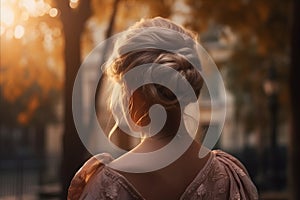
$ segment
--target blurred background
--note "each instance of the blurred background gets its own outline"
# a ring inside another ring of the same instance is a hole
[[[168,18],[198,33],[200,42],[213,58],[222,74],[227,91],[227,116],[222,135],[215,148],[220,148],[236,156],[245,164],[263,199],[300,199],[297,189],[299,176],[297,160],[299,155],[299,95],[297,91],[300,62],[299,58],[299,1],[284,0],[66,0],[1,0],[1,50],[0,73],[0,199],[65,199],[68,185],[74,174],[90,155],[79,140],[72,117],[72,90],[76,74],[82,61],[98,43],[118,32],[122,31],[142,18],[160,16]],[[219,126],[218,121],[210,121],[210,95],[204,91],[201,96],[200,106],[203,111],[201,115],[201,122],[204,129],[210,123],[214,126]],[[98,68],[91,68],[82,80],[82,109],[89,110],[91,105],[86,105],[85,94],[89,93],[87,86],[94,83]],[[128,149],[136,143],[129,138],[124,136],[113,140],[120,146]],[[98,84],[100,90],[105,90],[105,84]],[[98,113],[98,117],[106,118],[106,114]],[[101,103],[101,94],[96,97]]]

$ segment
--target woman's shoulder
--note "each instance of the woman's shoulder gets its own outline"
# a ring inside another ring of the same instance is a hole
[[[219,164],[220,162],[224,167],[229,168],[240,175],[241,176],[249,176],[248,172],[246,168],[237,158],[232,155],[221,150],[213,150],[212,152],[215,156],[215,158]]]
[[[199,174],[195,181],[196,183],[194,188],[192,192],[193,196],[197,196],[197,199],[209,199],[217,197],[228,199],[258,199],[258,195],[257,190],[250,177],[246,169],[242,163],[238,159],[231,155],[223,151],[219,150],[213,150],[211,153],[212,157],[205,168]]]
[[[84,164],[77,172],[73,178],[70,184],[68,191],[68,199],[79,199],[84,190],[86,186],[91,180],[94,176],[100,172],[101,172],[105,165],[112,161],[113,159],[111,155],[107,153],[102,153],[92,157],[84,163]]]
[[[112,200],[123,199],[139,200],[142,199],[139,193],[133,189],[126,179],[120,174],[106,165],[107,165],[114,160],[108,153],[102,153],[104,154],[99,154],[89,159],[83,166],[76,174],[73,179],[69,188],[68,198],[69,200],[76,199],[108,199]]]

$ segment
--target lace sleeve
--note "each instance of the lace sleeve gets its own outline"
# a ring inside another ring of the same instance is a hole
[[[104,154],[99,154],[89,159],[79,170],[75,175],[72,180],[70,184],[70,186],[68,190],[68,200],[78,200],[80,197],[86,185],[92,176],[103,169],[104,164],[109,163],[112,159],[112,157],[108,154],[102,153]]]
[[[254,200],[258,199],[258,194],[257,190],[250,177],[246,169],[242,163],[237,159],[229,154],[226,153],[221,151],[215,151],[216,157],[219,162],[223,165],[229,181],[229,198],[238,200],[241,199]]]
[[[183,199],[189,200],[212,199],[219,199],[242,200],[258,200],[258,193],[256,188],[249,176],[249,175],[246,169],[240,161],[231,155],[219,150],[212,151],[213,155],[213,159],[201,172],[196,179],[195,184],[190,187]]]

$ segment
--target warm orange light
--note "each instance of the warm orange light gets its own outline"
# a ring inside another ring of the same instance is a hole
[[[69,2],[69,6],[73,9],[77,8],[79,3],[79,0],[70,0]]]
[[[19,39],[23,37],[25,32],[25,28],[23,26],[19,25],[15,27],[14,33],[14,37],[17,39]]]
[[[27,114],[25,112],[21,112],[20,114],[19,112],[17,119],[20,124],[24,125],[28,123],[29,122],[29,118]]]
[[[21,0],[20,2],[20,6],[25,8],[26,9],[28,13],[33,14],[35,13],[37,9],[35,0]]]
[[[58,16],[59,12],[58,8],[53,8],[44,0],[1,0],[1,7],[0,5],[1,11],[0,26],[1,30],[0,35],[5,35],[7,40],[14,38],[18,39],[22,38],[25,32],[25,28],[27,21],[31,17],[37,17],[42,16],[48,13],[50,17],[54,17]],[[71,0],[75,3],[79,0]],[[23,24],[22,25],[17,24]]]
[[[50,5],[44,2],[44,0],[34,1],[36,0],[20,0],[19,3],[20,7],[22,8],[22,7],[28,12],[30,16],[36,17],[45,15],[51,9]]]
[[[15,16],[13,10],[9,7],[5,5],[1,4],[1,23],[6,24],[4,25],[9,26],[13,25],[15,18]]]
[[[6,32],[5,36],[7,40],[9,40],[13,39],[14,35],[14,30],[12,29],[8,29]]]
[[[0,29],[0,35],[3,35],[5,33],[5,29],[1,24]]]
[[[23,21],[27,21],[29,19],[29,15],[28,12],[22,12],[21,17],[21,18]]]
[[[52,17],[56,17],[58,14],[58,10],[55,8],[51,8],[49,11],[49,15]]]

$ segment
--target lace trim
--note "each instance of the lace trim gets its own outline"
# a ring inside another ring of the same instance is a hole
[[[195,193],[193,192],[199,193],[199,189],[201,193],[203,193],[199,187],[199,185],[206,180],[206,178],[215,162],[215,154],[211,153],[211,154],[208,160],[202,169],[193,180],[185,190],[180,199],[190,199],[189,197],[193,194]],[[135,188],[124,176],[110,168],[106,167],[105,166],[103,170],[105,175],[112,179],[112,180],[117,182],[122,185],[122,187],[132,195],[132,197],[143,200],[145,199],[142,196]]]
[[[135,188],[124,176],[117,172],[107,167],[105,167],[104,170],[104,174],[109,177],[113,180],[119,183],[126,191],[130,193],[130,195],[138,200],[144,200],[144,198],[142,196]]]
[[[222,151],[215,150],[210,153],[208,160],[191,183],[187,187],[181,197],[180,200],[218,199],[229,199],[233,200],[246,199],[258,199],[258,196],[256,188],[249,177],[248,173],[243,165],[234,157]],[[100,191],[95,188],[91,189],[98,192],[96,196],[102,199],[108,199],[115,200],[119,198],[119,195],[125,192],[130,196],[130,199],[141,200],[145,200],[142,196],[128,180],[121,174],[105,165],[111,161],[111,157],[104,155],[99,155],[101,162],[95,158],[90,159],[75,176],[69,189],[69,195],[68,199],[78,199],[79,195],[81,194],[84,187],[92,176],[95,181],[92,186],[100,186]],[[89,194],[92,196],[96,194]]]
[[[256,188],[249,177],[248,173],[246,169],[237,159],[230,155],[222,151],[218,150],[214,150],[212,153],[211,160],[208,161],[206,166],[200,171],[198,175],[188,188],[181,198],[182,200],[205,199],[222,199],[239,200],[241,199],[245,200],[249,199],[253,200],[258,199],[258,194]]]
[[[205,192],[206,191],[204,187],[199,188],[202,182],[204,182],[210,171],[215,162],[215,153],[214,155],[211,151],[210,153],[210,156],[203,168],[200,171],[194,179],[186,189],[184,193],[182,195],[180,199],[184,200],[185,199],[190,199],[190,196],[196,192],[201,194]]]

